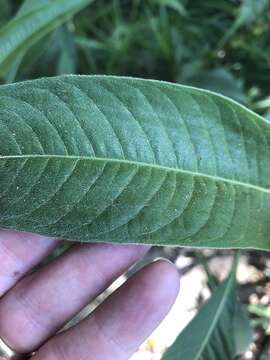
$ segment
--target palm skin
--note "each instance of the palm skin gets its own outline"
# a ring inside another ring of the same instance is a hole
[[[135,245],[86,244],[75,244],[67,252],[36,272],[31,272],[32,268],[39,263],[59,244],[59,240],[46,238],[39,235],[1,230],[0,236],[0,337],[13,349],[21,353],[36,352],[32,360],[128,360],[143,341],[147,338],[168,312],[175,300],[179,289],[179,277],[174,265],[164,260],[159,260],[149,264],[139,271],[109,297],[93,312],[85,319],[67,331],[56,334],[67,322],[148,251],[148,247]]]

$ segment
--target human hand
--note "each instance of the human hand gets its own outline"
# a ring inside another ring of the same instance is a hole
[[[6,231],[0,231],[0,337],[11,348],[20,353],[30,353],[38,349],[32,360],[127,360],[160,322],[170,309],[178,293],[179,281],[177,272],[173,265],[166,261],[159,260],[145,267],[127,281],[84,320],[72,328],[57,335],[56,332],[85,306],[113,282],[120,275],[146,253],[148,247],[129,245],[90,244],[75,244],[67,252],[36,272],[28,273],[36,265],[58,245],[58,240],[49,239],[38,235]]]

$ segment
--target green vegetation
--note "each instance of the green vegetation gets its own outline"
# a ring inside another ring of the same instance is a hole
[[[111,0],[38,0],[14,1],[0,0],[0,226],[84,241],[130,242],[199,247],[269,249],[270,182],[270,101],[269,92],[270,70],[270,0],[264,0]],[[251,340],[250,323],[237,298],[235,277],[237,258],[227,279],[219,285],[201,258],[209,279],[212,296],[164,356],[164,360],[191,359],[228,360],[245,351]],[[247,309],[257,316],[253,325],[262,325],[269,333],[269,310],[253,303]],[[191,88],[185,85],[199,87],[230,97],[235,101],[208,91]],[[177,85],[156,81],[134,79],[130,77],[168,81]],[[90,76],[68,76],[68,74],[81,74]],[[49,79],[38,78],[56,76]]]

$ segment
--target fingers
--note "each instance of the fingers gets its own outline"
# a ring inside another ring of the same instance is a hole
[[[54,239],[50,239],[45,237],[28,233],[22,233],[10,231],[0,230],[0,265],[1,263],[0,272],[0,298],[8,290],[26,273],[42,260],[42,258],[49,254],[56,245],[58,241]]]
[[[140,271],[110,297],[86,319],[72,329],[57,336],[52,339],[39,350],[34,358],[36,360],[71,360],[75,359],[90,360],[125,360],[129,359],[131,355],[139,346],[151,333],[168,312],[175,300],[179,289],[179,276],[174,266],[166,261],[158,261],[147,266]]]
[[[39,271],[26,277],[9,292],[4,297],[0,303],[0,337],[14,349],[20,352],[30,352],[34,350],[58,330],[83,307],[94,298],[116,278],[128,268],[145,253],[147,247],[131,246],[107,245],[103,244],[97,245],[82,244],[74,246],[66,253]]]

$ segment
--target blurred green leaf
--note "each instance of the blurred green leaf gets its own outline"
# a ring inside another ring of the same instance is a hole
[[[211,292],[215,291],[219,283],[218,279],[210,270],[207,261],[203,255],[200,251],[196,251],[195,254],[195,256],[198,262],[203,268],[207,276],[207,285]]]
[[[67,25],[62,25],[30,47],[24,56],[18,57],[15,63],[9,69],[5,77],[7,83],[28,79],[30,77],[39,77],[57,74],[61,75],[64,74],[71,74],[76,72],[77,54],[74,36],[72,32],[68,29]]]
[[[37,41],[56,27],[68,19],[84,7],[94,1],[92,0],[44,0],[36,2],[32,0],[27,0],[18,13],[16,17],[12,20],[0,30],[0,74],[3,74],[16,59],[23,54]]]
[[[268,10],[270,10],[270,1],[268,0],[242,0],[241,6],[240,7],[238,11],[238,14],[231,28],[226,32],[224,37],[221,42],[223,44],[231,38],[240,27],[244,25],[246,26],[250,26],[254,21],[259,19],[262,12],[269,8]]]
[[[182,359],[189,360],[233,360],[240,352],[244,352],[251,340],[251,331],[249,321],[236,299],[235,268],[226,280],[217,287],[209,300],[205,303],[191,322],[187,326],[168,350],[165,354],[162,360],[178,360]]]
[[[253,21],[257,20],[259,16],[270,4],[269,0],[242,0],[242,4],[239,10],[239,13],[236,19],[234,27],[235,29],[243,25],[250,25]]]
[[[255,105],[257,109],[261,109],[270,108],[270,96],[267,97],[263,99],[262,99],[255,104]]]
[[[247,100],[243,90],[243,86],[242,82],[234,77],[231,72],[226,69],[222,68],[216,68],[216,69],[205,71],[193,76],[185,82],[189,85],[207,89],[216,92],[220,93],[233,99],[239,102],[245,103]]]
[[[266,119],[270,121],[270,111],[268,112],[263,116],[266,118]]]
[[[22,62],[24,57],[24,53],[22,52],[18,54],[17,57],[10,66],[7,71],[4,78],[6,83],[11,83],[15,81],[16,77]]]
[[[11,2],[6,0],[0,0],[0,26],[6,22],[9,18],[11,14]]]
[[[155,0],[153,1],[163,6],[166,6],[171,8],[177,11],[180,15],[185,16],[187,15],[187,12],[181,0]]]
[[[266,268],[264,271],[264,275],[269,278],[270,278],[270,268]],[[270,119],[270,112],[269,114],[269,121]]]
[[[251,304],[248,306],[248,310],[249,312],[257,317],[256,319],[252,321],[253,325],[256,326],[260,325],[264,327],[266,331],[267,334],[270,335],[270,305],[267,306],[262,304]]]
[[[251,313],[261,317],[263,317],[270,320],[270,306],[266,306],[261,304],[250,304],[248,307],[248,309]]]
[[[235,306],[236,306],[234,319],[233,321],[234,325],[233,328],[234,336],[236,347],[236,354],[239,355],[244,353],[247,349],[251,342],[252,342],[253,332],[251,325],[251,322],[249,318],[248,313],[244,307],[237,301],[236,302]]]
[[[57,43],[59,44],[59,58],[57,66],[57,71],[55,72],[59,75],[70,74],[72,74],[76,72],[76,48],[74,36],[72,32],[68,30],[67,26],[63,26],[58,29]]]
[[[38,10],[42,7],[46,7],[51,1],[55,1],[53,0],[25,0],[19,9],[18,14],[17,12],[17,17],[22,16],[27,16],[30,12],[34,12]]]
[[[98,41],[89,39],[84,37],[76,37],[76,39],[75,40],[77,45],[83,48],[87,49],[91,51],[91,50],[96,49],[106,50],[106,46],[104,46],[104,44]]]

